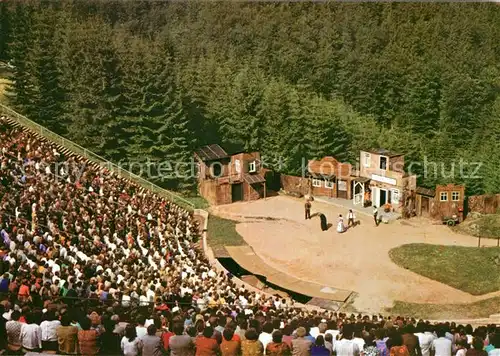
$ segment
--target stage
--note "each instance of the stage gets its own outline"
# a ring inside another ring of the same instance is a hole
[[[229,255],[240,265],[251,272],[266,276],[275,285],[286,284],[285,288],[297,287],[296,292],[325,299],[340,300],[351,292],[357,292],[351,306],[361,312],[382,312],[397,300],[418,303],[470,303],[491,297],[491,295],[475,296],[419,275],[394,264],[389,257],[389,251],[396,246],[411,243],[423,243],[447,245],[476,246],[478,241],[473,237],[457,234],[445,226],[435,225],[426,220],[417,219],[396,221],[376,227],[372,218],[363,214],[356,214],[360,224],[341,234],[335,232],[338,214],[347,215],[346,208],[313,201],[311,213],[314,217],[310,220],[304,220],[304,200],[285,196],[278,196],[250,202],[241,202],[212,208],[212,214],[239,221],[235,228],[250,247],[226,248]],[[331,227],[326,231],[321,231],[317,213],[325,214]]]

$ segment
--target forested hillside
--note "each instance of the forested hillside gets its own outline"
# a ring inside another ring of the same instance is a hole
[[[270,167],[294,174],[301,174],[301,159],[330,155],[355,163],[361,148],[381,147],[406,153],[408,161],[431,161],[443,163],[445,170],[436,174],[431,166],[419,183],[430,187],[439,182],[466,182],[469,194],[500,192],[500,7],[495,4],[431,3],[373,4],[306,3],[182,2],[123,1],[119,2],[67,2],[0,2],[0,58],[14,64],[13,84],[9,92],[10,104],[32,119],[114,161],[155,160],[190,160],[192,150],[203,144],[219,143],[228,150],[260,150]],[[188,189],[191,182],[175,178],[162,181],[168,188]],[[476,166],[460,166],[460,162],[483,162],[477,178],[467,178]],[[424,168],[413,165],[413,172],[422,173]]]

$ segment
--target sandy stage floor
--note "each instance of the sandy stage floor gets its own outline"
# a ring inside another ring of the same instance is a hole
[[[445,226],[433,225],[426,221],[415,219],[407,221],[397,221],[376,227],[370,217],[360,214],[356,215],[361,224],[342,234],[336,233],[336,225],[338,214],[347,215],[345,209],[328,204],[313,202],[312,213],[322,212],[333,225],[328,231],[321,232],[319,218],[315,217],[311,220],[304,220],[303,200],[284,196],[279,196],[263,200],[232,204],[213,208],[211,213],[240,221],[236,229],[261,258],[272,267],[301,279],[331,286],[337,288],[351,290],[359,294],[353,305],[357,310],[367,312],[379,312],[392,305],[394,300],[422,303],[468,303],[498,295],[500,292],[479,296],[474,296],[446,285],[421,276],[398,266],[391,261],[388,254],[389,250],[403,244],[419,242],[446,245],[477,246],[477,238],[456,234]],[[271,217],[277,220],[256,220],[251,217]],[[495,245],[496,241],[485,240],[486,244]]]

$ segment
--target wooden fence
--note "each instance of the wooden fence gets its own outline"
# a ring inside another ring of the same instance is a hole
[[[500,212],[500,194],[495,195],[486,195],[470,196],[468,199],[468,212],[475,212],[483,214],[492,214]]]
[[[283,190],[290,193],[294,193],[302,195],[306,195],[309,194],[309,189],[310,179],[303,177],[291,176],[282,174],[280,177],[281,186]]]

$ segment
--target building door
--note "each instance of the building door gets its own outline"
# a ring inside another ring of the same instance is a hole
[[[421,215],[425,217],[427,217],[429,214],[429,198],[427,197],[421,196],[421,200],[420,198],[421,204]]]
[[[239,183],[237,184],[232,184],[231,186],[232,202],[242,201],[243,199],[243,183]]]
[[[378,189],[379,193],[379,206],[382,206],[386,204],[387,202],[387,190],[383,189]]]
[[[364,204],[364,193],[365,195],[364,183],[353,181],[353,190],[352,188],[353,194],[353,204],[355,205],[359,205],[363,206]]]

